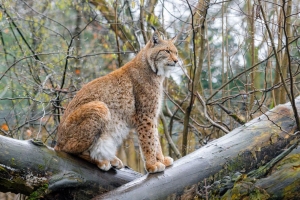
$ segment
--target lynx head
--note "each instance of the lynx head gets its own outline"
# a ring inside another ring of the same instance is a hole
[[[154,32],[150,40],[147,44],[145,48],[146,56],[147,61],[151,68],[157,75],[169,77],[170,76],[170,72],[175,69],[174,68],[175,66],[178,61],[178,53],[177,49],[174,44],[176,40],[176,36],[170,40],[166,40],[162,39],[159,32],[153,28]]]

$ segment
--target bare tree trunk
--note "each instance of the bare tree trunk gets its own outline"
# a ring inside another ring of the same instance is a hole
[[[193,56],[193,73],[191,76],[192,81],[191,88],[191,95],[190,100],[185,112],[184,123],[184,127],[182,133],[182,155],[184,156],[188,153],[187,148],[189,128],[189,122],[193,107],[196,98],[196,94],[200,89],[199,93],[202,94],[202,88],[200,79],[201,75],[204,57],[205,47],[204,49],[205,41],[205,24],[207,12],[208,8],[209,10],[209,5],[210,1],[199,0],[197,7],[201,12],[200,13],[193,11],[192,7],[188,3],[192,17],[191,22],[193,34],[192,33]],[[199,51],[199,59],[197,59],[198,55]]]
[[[274,96],[275,96],[274,100],[275,100],[274,104],[277,105],[281,103],[282,96],[284,96],[286,95],[282,88],[279,88],[274,90]],[[278,27],[282,27],[283,21],[283,16],[282,9],[279,5],[278,10],[276,7],[277,15]],[[282,48],[283,40],[283,32],[282,28],[278,28],[277,34],[278,40],[278,49],[280,49]],[[275,70],[274,85],[280,83],[280,76],[279,71]],[[281,53],[279,54],[278,54],[280,62],[282,62],[282,53]],[[277,1],[273,2],[279,4],[281,3],[281,0],[278,0],[278,3]],[[283,94],[280,93],[284,92],[283,93]]]
[[[291,10],[292,4],[292,0],[291,0],[284,3],[283,3],[282,7],[283,17],[283,22],[282,20],[283,26],[283,35],[285,38],[286,44],[288,44],[288,41],[292,38],[291,27],[291,18],[292,8]],[[288,67],[290,64],[290,58],[289,60],[290,55],[288,49],[287,51],[288,45],[286,48],[286,51],[284,52],[281,66],[282,66],[283,77],[285,78],[287,77]],[[284,88],[281,88],[280,104],[281,103],[286,102],[286,95],[284,91]],[[286,9],[285,7],[286,4]]]
[[[247,4],[248,10],[248,20],[247,20],[249,28],[249,37],[248,41],[250,45],[249,60],[250,66],[254,66],[256,62],[255,47],[255,31],[254,12],[253,5],[251,5],[251,1],[249,0]],[[252,91],[260,89],[260,82],[263,82],[258,78],[257,68],[253,68],[251,72],[251,89]],[[250,105],[248,111],[252,112],[251,111],[252,107],[253,108],[254,103],[256,96],[255,98],[256,93],[254,93],[250,95]],[[259,97],[262,95],[258,95]]]

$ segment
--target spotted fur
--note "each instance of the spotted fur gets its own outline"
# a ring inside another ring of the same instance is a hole
[[[162,153],[157,127],[158,116],[160,112],[163,95],[163,81],[165,76],[168,76],[178,61],[177,54],[177,50],[174,44],[175,38],[168,40],[163,40],[156,30],[151,39],[135,58],[119,69],[105,76],[96,79],[88,83],[77,93],[66,109],[59,126],[57,134],[58,138],[55,150],[76,154],[85,159],[98,165],[100,169],[107,171],[113,166],[117,168],[123,167],[122,161],[115,156],[118,147],[127,136],[130,129],[134,127],[137,131],[140,145],[145,161],[145,166],[148,172],[153,173],[163,171],[166,166],[172,165],[173,159],[169,157],[165,157]]]

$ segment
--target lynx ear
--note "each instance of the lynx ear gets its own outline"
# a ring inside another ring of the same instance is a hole
[[[178,35],[174,36],[171,40],[174,44],[176,42],[178,37],[176,36]]]
[[[151,42],[155,45],[160,43],[161,39],[159,32],[157,31],[155,27],[151,26],[151,27],[154,31],[153,36],[152,34]]]

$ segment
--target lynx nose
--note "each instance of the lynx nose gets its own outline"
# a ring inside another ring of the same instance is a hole
[[[172,60],[174,61],[173,62],[176,64],[178,61],[178,59],[176,58]]]

